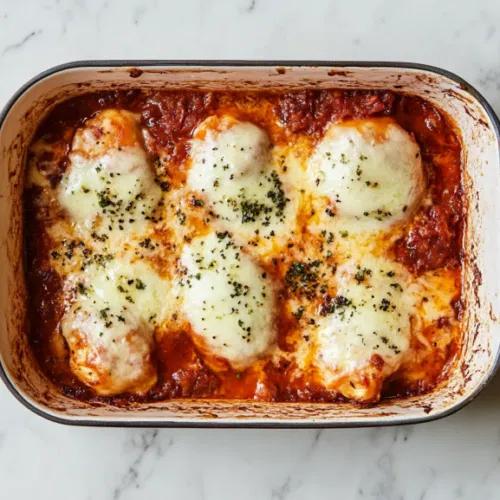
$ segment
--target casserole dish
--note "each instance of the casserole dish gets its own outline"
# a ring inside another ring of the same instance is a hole
[[[0,255],[3,279],[0,285],[0,360],[2,377],[16,397],[36,413],[62,423],[102,425],[161,426],[334,427],[401,424],[429,420],[447,415],[465,405],[484,387],[497,369],[500,343],[495,304],[499,281],[495,264],[498,241],[494,236],[500,208],[495,192],[499,181],[499,125],[495,114],[481,96],[461,79],[442,70],[408,64],[381,63],[183,62],[178,63],[122,61],[118,62],[80,62],[57,67],[40,75],[23,87],[7,105],[0,119],[0,201],[4,217],[0,222]],[[22,199],[27,148],[40,121],[50,109],[63,100],[91,91],[106,90],[124,90],[138,87],[150,89],[271,90],[338,88],[399,91],[422,97],[452,117],[462,139],[464,179],[468,209],[466,225],[463,288],[464,311],[463,326],[463,348],[450,376],[427,395],[385,400],[377,404],[361,406],[347,403],[267,403],[246,401],[180,400],[152,403],[130,402],[123,406],[114,406],[103,401],[79,401],[63,396],[41,372],[28,344],[23,259],[23,222]]]

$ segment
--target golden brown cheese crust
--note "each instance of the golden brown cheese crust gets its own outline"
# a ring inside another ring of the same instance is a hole
[[[144,372],[151,383],[140,383],[106,393],[121,393],[116,400],[137,398],[149,400],[189,397],[283,401],[330,401],[348,399],[374,402],[380,397],[416,394],[431,390],[446,374],[460,345],[460,320],[449,310],[459,310],[461,287],[461,242],[465,209],[461,181],[460,142],[447,119],[432,106],[418,98],[386,92],[341,91],[295,92],[287,94],[246,94],[182,92],[142,92],[90,94],[59,105],[42,124],[33,143],[29,163],[33,181],[26,186],[26,243],[32,344],[44,371],[67,393],[81,398],[101,397],[81,383],[70,369],[70,351],[61,333],[61,320],[71,300],[64,288],[65,278],[57,269],[62,260],[70,262],[83,257],[88,244],[75,236],[57,242],[51,229],[56,221],[68,221],[68,215],[51,195],[68,168],[68,153],[85,145],[80,138],[82,124],[93,132],[93,142],[101,133],[105,141],[99,147],[133,146],[138,140],[147,152],[165,208],[146,236],[134,243],[135,258],[144,260],[159,275],[169,280],[178,273],[183,246],[194,238],[208,234],[219,221],[207,202],[186,187],[191,166],[190,141],[198,125],[207,117],[228,115],[239,121],[249,121],[265,130],[274,148],[277,174],[291,185],[289,151],[299,151],[303,161],[312,154],[330,124],[384,116],[410,132],[419,145],[427,181],[425,201],[411,217],[370,238],[370,254],[402,264],[414,282],[422,282],[430,291],[417,305],[418,316],[425,317],[427,304],[436,302],[428,283],[434,281],[448,290],[446,303],[437,308],[443,313],[424,326],[413,323],[409,350],[394,373],[387,376],[383,358],[374,354],[367,369],[337,379],[328,385],[316,365],[317,347],[308,332],[314,322],[326,316],[337,298],[337,283],[322,278],[347,260],[350,245],[358,245],[356,238],[339,231],[312,230],[318,223],[320,210],[335,215],[335,206],[328,201],[320,202],[306,193],[300,194],[293,230],[281,238],[267,238],[257,233],[243,245],[242,251],[251,257],[275,284],[277,347],[244,370],[236,369],[226,360],[197,347],[191,324],[182,315],[172,314],[167,321],[155,326],[153,347]],[[136,115],[138,123],[127,123],[117,113],[114,128],[122,132],[108,136],[89,119],[102,109],[123,109]],[[96,157],[106,151],[93,147]],[[307,356],[296,355],[305,348]]]

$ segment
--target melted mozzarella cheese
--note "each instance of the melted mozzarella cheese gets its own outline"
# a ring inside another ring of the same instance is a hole
[[[91,158],[97,159],[105,155],[111,150],[118,150],[124,147],[135,147],[141,144],[142,140],[139,128],[139,122],[140,116],[124,110],[115,109],[111,108],[100,111],[93,117],[85,122],[84,126],[77,130],[73,139],[72,148],[73,152],[77,152]]]
[[[92,388],[98,395],[113,395],[125,392],[145,393],[156,383],[157,377],[156,369],[151,362],[151,351],[153,347],[153,341],[151,331],[142,324],[136,326],[134,318],[125,313],[120,315],[129,326],[116,325],[110,330],[106,328],[107,321],[99,316],[100,311],[92,307],[87,308],[75,303],[66,314],[62,323],[62,330],[71,352],[70,363],[73,373],[84,383]],[[103,311],[107,304],[101,304]]]
[[[117,394],[125,391],[146,392],[156,381],[156,371],[151,360],[151,352],[153,345],[153,333],[155,325],[164,321],[169,310],[168,301],[170,286],[168,282],[160,278],[148,265],[141,261],[133,262],[119,260],[103,265],[90,265],[84,271],[70,275],[66,285],[76,293],[76,299],[62,321],[62,332],[70,347],[72,369],[79,378],[101,395]]]
[[[132,114],[122,111],[108,110],[100,113],[76,133],[70,155],[71,163],[63,176],[58,192],[59,203],[67,210],[71,217],[83,231],[94,231],[102,241],[103,237],[114,247],[120,246],[125,238],[145,232],[162,194],[139,140],[136,120]]]
[[[269,140],[265,132],[254,124],[247,122],[240,122],[229,116],[211,117],[201,124],[196,131],[192,146],[191,152],[196,164],[201,163],[205,167],[199,167],[192,173],[192,182],[201,186],[207,183],[213,184],[226,171],[228,176],[239,178],[247,174],[253,174],[258,172],[266,162],[268,158],[270,146]]]
[[[331,125],[307,164],[308,180],[311,192],[321,196],[326,196],[335,206],[335,211],[339,216],[367,223],[370,227],[381,227],[402,219],[413,211],[422,197],[425,187],[425,180],[418,146],[411,136],[398,125],[387,119],[370,119]]]
[[[347,263],[338,270],[339,282],[337,297],[332,303],[329,313],[318,321],[317,339],[319,347],[318,352],[318,361],[326,381],[331,384],[344,375],[357,371],[362,371],[370,362],[375,354],[384,360],[384,375],[386,376],[396,370],[409,347],[411,331],[411,318],[414,308],[414,297],[407,292],[410,280],[408,273],[399,265],[367,256],[360,264]]]
[[[429,324],[443,317],[454,318],[455,314],[451,304],[456,297],[459,286],[455,281],[455,276],[453,270],[447,269],[436,270],[428,271],[420,276],[412,287],[413,292],[421,305],[419,311],[419,315],[423,321]]]
[[[250,123],[240,122],[228,117],[212,117],[203,122],[196,131],[191,150],[192,165],[188,177],[188,184],[191,189],[205,196],[221,222],[237,234],[247,239],[255,236],[256,231],[266,238],[289,230],[289,223],[295,211],[295,203],[291,191],[282,181],[279,175],[271,165],[271,158],[268,138],[264,131]]]
[[[226,233],[211,233],[206,236],[197,238],[185,246],[181,261],[188,271],[182,280],[183,310],[202,346],[212,354],[227,359],[235,368],[246,367],[263,355],[275,340],[274,317],[274,293],[271,283],[255,263],[236,246]]]
[[[73,276],[73,280],[77,286],[83,285],[85,293],[79,293],[79,300],[85,301],[89,300],[107,304],[115,315],[123,311],[128,311],[136,317],[137,321],[154,325],[163,321],[168,311],[168,298],[170,286],[168,281],[160,277],[148,264],[141,260],[131,262],[125,259],[118,259],[103,265],[92,264],[81,273]]]

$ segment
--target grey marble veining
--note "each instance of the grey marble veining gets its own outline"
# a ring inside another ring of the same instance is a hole
[[[181,430],[101,429],[64,427],[43,420],[24,409],[1,385],[0,390],[0,498],[11,499],[129,500],[134,498],[291,500],[309,498],[408,500],[499,499],[500,495],[500,377],[496,378],[480,397],[460,413],[436,422],[409,427],[342,430]],[[499,0],[409,2],[374,0],[370,1],[186,0],[180,2],[107,0],[0,0],[0,106],[29,78],[48,67],[71,60],[103,58],[194,59],[211,58],[379,60],[406,60],[442,66],[461,75],[477,87],[500,114],[500,4]]]

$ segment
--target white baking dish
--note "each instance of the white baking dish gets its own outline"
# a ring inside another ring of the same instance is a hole
[[[337,427],[398,424],[430,420],[450,414],[472,400],[492,377],[499,364],[500,338],[499,316],[500,266],[497,262],[500,243],[500,196],[499,122],[491,108],[481,96],[463,80],[443,70],[419,65],[393,63],[271,62],[183,62],[106,61],[72,63],[51,69],[30,81],[8,102],[0,117],[0,373],[7,386],[20,401],[38,414],[61,423],[95,425],[151,426]],[[465,281],[464,348],[449,378],[429,394],[409,398],[386,400],[371,406],[307,403],[269,403],[241,401],[179,400],[154,403],[131,403],[122,408],[101,402],[83,402],[63,396],[41,372],[28,345],[23,255],[22,196],[26,149],[39,122],[55,104],[70,97],[94,90],[138,88],[185,89],[189,88],[247,90],[307,88],[385,89],[406,92],[423,97],[450,115],[461,132],[468,212],[465,251]]]

